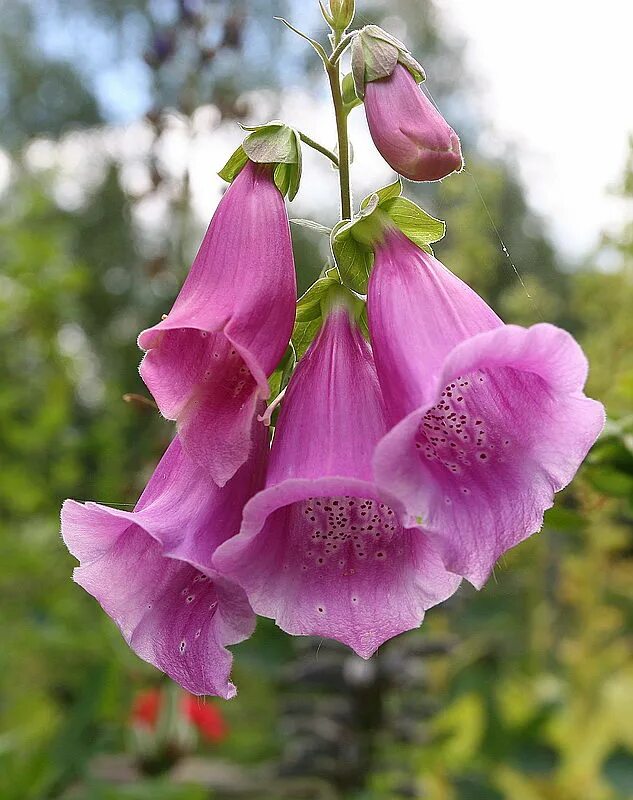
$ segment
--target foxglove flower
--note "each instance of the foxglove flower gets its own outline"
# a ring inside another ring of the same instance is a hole
[[[553,494],[568,484],[604,425],[603,406],[582,393],[587,374],[587,362],[579,346],[567,332],[545,323],[527,329],[502,323],[484,301],[433,257],[420,250],[400,232],[389,228],[376,248],[368,295],[369,328],[380,381],[393,428],[377,447],[374,464],[377,484],[400,500],[406,510],[404,524],[422,526],[440,552],[447,569],[469,579],[477,588],[484,584],[498,556],[541,528],[544,511],[553,505]]]
[[[267,380],[287,347],[294,322],[296,286],[288,219],[284,201],[274,182],[272,166],[248,161],[220,202],[191,269],[170,313],[161,322],[140,334],[139,346],[147,351],[140,368],[141,375],[154,396],[161,412],[168,418],[177,420],[181,444],[190,456],[207,471],[218,485],[223,486],[246,460],[251,444],[251,422],[258,399],[269,395]]]
[[[337,298],[319,334],[299,364],[289,384],[276,429],[265,489],[246,505],[240,534],[219,547],[214,560],[217,567],[245,588],[255,612],[275,619],[280,627],[291,634],[319,635],[337,639],[353,648],[362,657],[368,658],[384,641],[421,623],[426,609],[449,597],[456,589],[460,579],[447,573],[425,535],[418,529],[405,530],[399,523],[394,503],[387,493],[379,494],[372,479],[371,462],[374,447],[386,431],[385,412],[371,352],[354,321],[345,300]]]
[[[370,132],[375,145],[388,164],[401,175],[413,181],[436,181],[462,168],[461,146],[457,135],[420,88],[409,70],[399,62],[389,76],[367,82],[364,97],[366,115]]]
[[[243,505],[262,484],[267,447],[263,426],[257,425],[252,455],[226,486],[220,489],[185,453],[177,436],[170,445],[132,513],[92,503],[65,502],[62,511],[62,536],[70,552],[81,562],[74,572],[74,580],[96,599],[118,625],[127,643],[140,657],[153,664],[194,694],[215,694],[227,699],[235,695],[235,688],[229,681],[232,658],[226,646],[242,641],[252,634],[255,618],[243,591],[214,570],[211,557],[218,544],[238,532]]]

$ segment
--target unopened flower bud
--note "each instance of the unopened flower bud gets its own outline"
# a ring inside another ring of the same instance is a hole
[[[333,22],[333,27],[337,30],[344,30],[349,27],[354,17],[355,11],[355,0],[330,0],[330,15]]]
[[[458,136],[420,88],[408,69],[398,63],[390,77],[368,82],[365,89],[365,110],[372,139],[382,156],[395,171],[413,181],[437,181],[462,167],[461,145]]]

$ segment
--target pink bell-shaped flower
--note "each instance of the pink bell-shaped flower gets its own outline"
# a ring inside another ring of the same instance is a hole
[[[375,446],[387,430],[385,411],[371,352],[356,323],[348,300],[339,286],[320,333],[298,365],[288,387],[276,429],[265,488],[246,505],[241,532],[218,549],[214,558],[217,568],[243,586],[256,613],[275,619],[280,627],[289,633],[331,637],[348,645],[366,659],[387,639],[420,625],[426,610],[454,593],[460,579],[448,573],[422,530],[404,529],[398,520],[398,505],[387,493],[378,492],[372,477],[371,461]]]
[[[370,132],[377,149],[390,166],[399,174],[413,181],[436,181],[462,168],[462,153],[458,136],[420,88],[409,70],[398,62],[390,76],[366,82],[364,99],[366,115]]]
[[[247,162],[218,205],[187,278],[169,314],[155,326],[140,333],[139,346],[147,351],[139,371],[165,417],[176,420],[182,445],[192,459],[206,469],[217,484],[223,486],[246,460],[251,446],[251,422],[258,399],[269,396],[267,377],[274,371],[289,342],[295,317],[296,283],[288,220],[284,199],[274,182],[272,165]]]
[[[67,499],[62,508],[62,535],[67,548],[81,562],[74,572],[74,580],[97,599],[108,615],[116,622],[129,646],[143,659],[150,662],[194,694],[215,694],[227,699],[237,693],[229,678],[233,658],[226,647],[250,637],[256,620],[243,590],[217,572],[211,561],[216,547],[239,530],[243,505],[262,486],[267,450],[265,428],[255,423],[253,447],[249,459],[222,489],[185,453],[177,436],[166,452],[133,511],[124,511],[94,503],[80,503]]]
[[[442,555],[446,567],[481,588],[501,554],[541,528],[544,511],[553,505],[554,494],[569,483],[604,425],[603,405],[583,395],[588,363],[580,347],[568,333],[547,323],[527,328],[504,324],[480,297],[432,256],[425,253],[400,232],[389,227],[375,247],[375,261],[369,284],[368,309],[370,336],[392,429],[378,445],[374,459],[375,479],[380,488],[398,499],[406,509],[404,524],[421,526]]]

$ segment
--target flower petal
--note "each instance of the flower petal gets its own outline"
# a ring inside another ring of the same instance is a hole
[[[474,336],[455,347],[446,360],[435,394],[435,401],[412,412],[387,435],[377,448],[374,464],[377,484],[397,497],[406,506],[405,524],[423,526],[439,550],[448,569],[469,579],[476,587],[482,587],[499,555],[541,528],[544,511],[553,504],[553,494],[569,483],[605,423],[603,406],[581,394],[587,368],[584,354],[570,335],[552,325],[540,324],[529,329],[507,326]]]
[[[285,396],[275,435],[265,489],[246,505],[240,534],[217,549],[214,564],[245,589],[256,612],[274,618],[286,632],[333,637],[351,646],[360,656],[369,657],[386,639],[420,624],[426,609],[455,592],[460,579],[447,573],[425,535],[419,531],[405,531],[397,520],[401,508],[385,493],[378,493],[371,479],[371,459],[374,447],[386,430],[383,404],[369,347],[345,308],[331,311],[320,334],[297,367]]]
[[[139,370],[164,416],[177,420],[183,445],[194,460],[205,468],[219,485],[224,485],[249,455],[251,414],[258,397],[268,397],[267,377],[272,373],[287,346],[294,322],[296,291],[295,275],[288,220],[283,198],[274,184],[270,165],[257,165],[249,161],[221,200],[187,278],[169,315],[157,325],[140,333],[139,346],[147,351]]]
[[[389,230],[378,247],[368,290],[368,315],[372,345],[378,374],[391,421],[395,423],[416,408],[430,401],[445,358],[455,345],[474,334],[501,326],[502,322],[487,304],[467,285],[454,275],[432,256],[424,252],[397,230]]]
[[[445,570],[439,557],[424,533],[416,529],[403,529],[395,512],[368,482],[341,478],[322,478],[311,480],[288,480],[257,495],[246,505],[241,533],[217,549],[214,561],[221,569],[244,587],[256,612],[275,619],[281,628],[290,634],[326,636],[344,642],[363,658],[369,658],[387,639],[421,625],[426,609],[444,600],[456,591],[461,579]]]
[[[413,181],[437,181],[462,167],[462,157],[459,139],[454,131],[420,88],[408,69],[398,63],[392,74],[387,78],[371,81],[366,85],[364,102],[368,124],[373,141],[383,157],[396,172]]]
[[[177,437],[162,459],[134,511],[127,512],[93,503],[81,504],[69,499],[62,508],[62,536],[70,551],[81,561],[74,573],[74,580],[95,597],[118,625],[126,641],[138,655],[164,671],[190,691],[197,694],[217,694],[228,699],[236,693],[229,680],[232,658],[226,647],[249,637],[254,627],[254,616],[243,590],[217,573],[212,564],[212,555],[219,543],[238,532],[243,504],[262,483],[266,442],[261,424],[255,428],[255,448],[249,460],[222,490],[185,454]]]

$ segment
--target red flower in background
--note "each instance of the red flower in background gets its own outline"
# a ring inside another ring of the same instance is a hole
[[[215,743],[222,741],[228,734],[228,726],[217,706],[209,703],[202,698],[181,691],[181,696],[177,705],[177,717],[191,725],[205,740]],[[132,724],[147,728],[153,732],[156,728],[159,718],[164,706],[165,697],[162,690],[154,688],[141,691],[136,695],[132,705],[131,718]]]
[[[132,708],[131,717],[133,723],[143,725],[153,729],[155,728],[157,722],[161,704],[161,692],[157,689],[150,689],[139,692],[135,697]]]
[[[202,698],[187,694],[182,699],[181,707],[183,715],[187,717],[205,739],[212,742],[218,742],[223,740],[228,735],[228,727],[217,706],[206,702]]]

